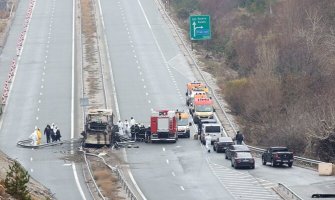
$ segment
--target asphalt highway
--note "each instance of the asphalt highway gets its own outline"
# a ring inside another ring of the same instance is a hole
[[[74,163],[64,158],[70,155],[71,146],[52,147],[41,149],[23,149],[16,146],[17,141],[28,138],[36,126],[40,127],[43,133],[46,124],[54,123],[60,128],[63,140],[79,137],[71,131],[72,80],[73,58],[72,54],[73,36],[73,1],[65,0],[37,0],[35,5],[23,48],[22,53],[18,59],[18,66],[16,74],[3,118],[0,135],[0,144],[1,150],[11,157],[20,161],[32,177],[51,189],[57,199],[91,199],[81,174],[82,170],[80,165]],[[3,67],[9,67],[12,56],[16,56],[16,43],[23,28],[24,20],[28,7],[29,0],[20,0],[15,19],[11,28],[7,42],[0,58],[1,71],[7,70]],[[5,79],[5,74],[1,74],[1,81]],[[45,142],[45,136],[42,141]]]
[[[167,25],[163,19],[155,1],[147,0],[122,1],[117,0],[100,0],[110,56],[117,94],[118,104],[122,121],[133,116],[137,121],[148,125],[151,109],[186,109],[184,93],[186,83],[195,80],[190,68],[178,47]],[[308,194],[301,188],[333,179],[327,177],[320,177],[313,171],[295,167],[290,169],[282,168],[273,169],[268,166],[259,165],[260,161],[257,159],[256,170],[235,170],[230,167],[230,163],[224,159],[224,154],[206,153],[198,141],[190,139],[181,139],[175,144],[139,144],[139,149],[127,149],[127,160],[134,178],[142,192],[147,199],[280,199],[271,189],[279,182],[292,186],[300,194]]]

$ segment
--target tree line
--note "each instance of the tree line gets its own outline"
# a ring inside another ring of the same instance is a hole
[[[219,83],[224,96],[242,127],[248,142],[259,146],[282,145],[287,146],[299,155],[311,157],[325,161],[335,161],[335,88],[335,26],[335,1],[331,0],[188,0],[169,0],[182,27],[188,30],[188,19],[189,15],[204,14],[211,14],[212,38],[208,43],[198,42],[196,46],[204,46],[212,56],[212,60],[217,62],[214,68],[209,68],[217,74],[219,81],[224,75],[223,81]],[[235,75],[225,73],[227,69],[235,71]]]

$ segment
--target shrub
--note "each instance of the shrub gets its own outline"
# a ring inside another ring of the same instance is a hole
[[[13,164],[9,166],[9,170],[6,175],[5,181],[4,183],[6,188],[6,192],[16,198],[22,200],[31,200],[31,197],[28,192],[26,184],[29,182],[30,176],[26,170],[16,161],[15,160]]]

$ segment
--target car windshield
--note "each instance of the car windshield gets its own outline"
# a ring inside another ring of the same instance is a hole
[[[233,142],[231,138],[229,137],[221,137],[220,139],[219,137],[219,142]]]
[[[186,118],[184,119],[182,119],[178,120],[178,125],[180,126],[184,126],[188,125],[188,119]]]
[[[248,147],[244,145],[237,145],[233,147],[235,148],[234,149],[237,151],[250,151]]]
[[[212,106],[210,105],[198,105],[195,107],[195,111],[198,112],[212,112],[213,110]]]
[[[238,152],[236,155],[237,158],[252,158],[252,155],[248,152]]]
[[[207,126],[205,127],[206,133],[220,133],[221,129],[221,127],[219,126]]]
[[[276,148],[271,150],[273,151],[271,152],[285,152],[289,150],[286,148]]]

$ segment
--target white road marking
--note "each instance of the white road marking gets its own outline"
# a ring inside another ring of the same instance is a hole
[[[144,10],[140,1],[138,0],[137,1],[141,9],[147,23],[149,28],[152,29],[146,14]]]
[[[148,100],[148,103],[151,104],[151,100]]]
[[[166,158],[166,163],[169,164],[169,160],[167,159]]]
[[[185,191],[183,190],[185,190],[183,186],[180,186],[181,190]]]
[[[34,170],[31,168],[30,170],[32,174]]]
[[[32,156],[30,159],[31,163],[33,160]]]
[[[71,94],[71,139],[75,138],[74,137],[74,83],[75,79],[74,78],[75,58],[75,23],[76,15],[75,17],[76,11],[75,12],[76,4],[76,0],[73,0],[73,7],[72,26],[72,75]],[[72,162],[72,169],[77,187],[83,200],[86,200],[86,198],[80,183],[78,177],[76,169],[75,164],[76,163]],[[71,144],[71,148],[73,148],[73,144]],[[73,149],[71,149],[71,154],[73,151]]]
[[[41,97],[43,95],[41,91],[40,94]]]
[[[39,110],[41,109],[37,108],[37,112],[41,111]]]
[[[163,146],[162,150],[165,151],[165,148]]]
[[[146,85],[142,86],[145,88],[146,88]]]
[[[65,164],[62,165],[64,166],[71,166],[73,164],[69,163],[65,163]]]
[[[172,176],[176,176],[174,172],[172,172]]]
[[[146,94],[147,97],[149,95],[147,91]]]
[[[38,100],[38,103],[41,103],[41,100]]]

